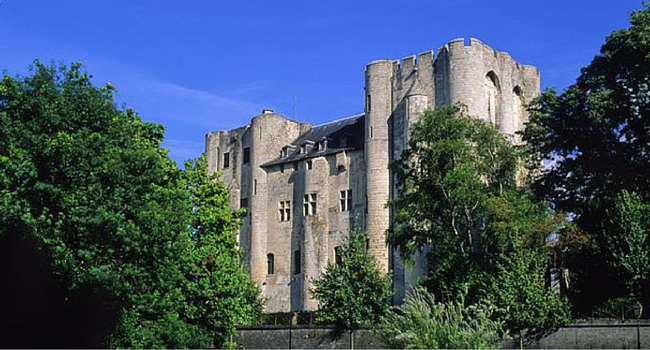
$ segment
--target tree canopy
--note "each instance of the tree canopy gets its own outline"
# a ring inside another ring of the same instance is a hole
[[[566,257],[567,267],[577,272],[574,285],[575,300],[579,310],[587,312],[597,304],[611,297],[626,295],[629,275],[620,273],[621,264],[611,264],[614,255],[620,256],[622,245],[629,245],[630,239],[642,245],[634,249],[647,252],[648,244],[638,235],[641,231],[631,227],[633,208],[621,202],[625,192],[636,193],[634,208],[649,200],[650,183],[650,8],[647,2],[642,9],[631,14],[629,28],[612,32],[590,64],[583,68],[575,83],[559,94],[554,89],[547,90],[529,106],[530,120],[522,136],[531,161],[528,167],[535,168],[544,167],[537,172],[532,172],[532,189],[539,198],[552,202],[555,208],[574,214],[576,224],[589,236],[588,245]],[[618,222],[619,228],[613,227],[612,222]],[[631,237],[632,232],[636,232],[636,238]],[[645,281],[646,292],[650,288]]]
[[[353,330],[364,324],[376,324],[389,308],[391,295],[391,281],[390,276],[382,274],[378,268],[374,259],[366,249],[366,235],[358,229],[352,229],[348,239],[344,241],[337,253],[338,263],[330,261],[325,272],[318,279],[313,281],[312,294],[319,303],[318,315],[321,321],[328,322]]]
[[[389,233],[389,240],[408,258],[417,250],[426,250],[431,268],[423,283],[442,300],[449,300],[465,294],[470,303],[483,299],[494,300],[500,308],[510,311],[501,315],[507,324],[516,328],[523,324],[516,319],[532,320],[516,310],[524,310],[543,315],[549,324],[560,321],[569,306],[545,287],[544,278],[549,262],[548,237],[567,224],[562,214],[553,212],[545,203],[537,201],[515,182],[521,156],[517,149],[491,125],[477,118],[467,116],[459,106],[443,106],[435,110],[425,112],[411,128],[407,149],[393,165],[400,191],[393,204],[396,213],[394,223]],[[504,293],[514,292],[523,287],[543,303],[533,305],[525,300],[496,292],[496,286]]]
[[[35,61],[31,76],[13,78],[5,75],[0,83],[0,235],[16,234],[35,240],[37,247],[45,253],[60,283],[70,290],[93,290],[117,319],[104,346],[125,347],[203,347],[220,338],[236,324],[250,320],[260,309],[257,291],[239,264],[239,254],[235,245],[237,214],[229,210],[226,187],[207,175],[204,159],[187,164],[185,172],[179,169],[161,146],[164,130],[161,125],[143,122],[133,110],[121,110],[115,107],[111,85],[95,88],[81,64],[50,66]]]
[[[552,202],[560,209],[580,215],[590,210],[596,200],[611,199],[622,190],[646,193],[650,190],[650,81],[650,9],[646,3],[645,8],[632,14],[630,18],[631,28],[614,31],[588,66],[583,68],[576,82],[559,95],[552,89],[546,90],[530,107],[530,120],[522,136],[533,162],[532,166],[537,168],[542,160],[548,165],[543,169],[543,176],[537,178],[533,187],[538,195]]]

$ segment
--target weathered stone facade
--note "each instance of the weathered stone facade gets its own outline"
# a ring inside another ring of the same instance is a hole
[[[383,271],[392,270],[394,278],[395,302],[401,302],[406,291],[426,269],[426,260],[418,259],[413,267],[405,268],[399,256],[386,245],[386,233],[391,221],[391,209],[387,204],[396,192],[393,176],[388,166],[389,162],[399,156],[406,146],[409,125],[426,109],[459,102],[467,106],[468,113],[495,124],[504,135],[517,142],[516,132],[522,129],[527,116],[523,106],[540,93],[540,77],[538,68],[519,64],[507,53],[496,51],[476,39],[470,39],[468,46],[459,38],[440,48],[436,55],[431,51],[399,60],[386,59],[368,63],[365,72],[365,104],[364,113],[316,126],[291,120],[267,110],[252,119],[251,124],[234,130],[209,133],[206,137],[206,153],[210,172],[219,171],[231,194],[232,209],[248,208],[240,234],[240,244],[254,280],[268,300],[266,307],[268,312],[316,309],[317,303],[309,296],[310,281],[321,274],[329,261],[336,258],[336,248],[354,225],[367,231],[369,250]]]

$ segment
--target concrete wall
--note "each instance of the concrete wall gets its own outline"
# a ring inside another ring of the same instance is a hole
[[[632,349],[637,349],[637,330],[635,321],[614,321],[610,322],[586,323],[569,325],[541,335],[532,333],[523,343],[523,347],[527,349],[601,349],[605,348]],[[293,326],[291,332],[292,348],[342,349],[349,348],[349,333],[329,327],[317,326],[301,326]],[[257,348],[264,349],[289,347],[289,328],[286,324],[282,326],[242,327],[238,328],[238,336],[235,340],[239,345],[245,348]],[[372,329],[362,329],[357,332],[355,337],[356,347],[360,349],[377,348],[386,348]],[[639,334],[641,348],[645,349],[650,348],[650,323],[642,321]],[[520,343],[518,338],[502,342],[502,348],[511,349],[520,349]]]
[[[574,324],[563,327],[554,332],[540,335],[530,334],[523,344],[525,348],[536,349],[593,349],[597,348],[602,349],[612,348],[625,349],[637,349],[637,332],[636,321],[632,320],[630,321],[604,321]],[[645,349],[650,348],[650,323],[644,320],[639,328],[639,332],[640,348]],[[516,339],[511,342],[508,342],[504,345],[511,348],[519,348],[519,343]]]
[[[289,339],[291,334],[291,348],[298,349],[350,349],[350,335],[348,331],[342,331],[332,327],[312,326],[307,326],[302,325],[294,326],[290,331],[288,326],[241,327],[238,330],[238,336],[234,339],[239,347],[251,349],[289,349]],[[386,347],[376,336],[371,329],[360,329],[355,332],[355,349],[377,349]]]

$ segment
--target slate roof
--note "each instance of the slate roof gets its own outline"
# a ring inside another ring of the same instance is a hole
[[[291,145],[295,146],[295,151],[286,157],[280,157],[263,165],[264,167],[297,161],[303,159],[311,158],[340,152],[346,150],[363,149],[365,130],[364,132],[365,114],[362,113],[328,122],[323,124],[317,125],[296,139]],[[316,146],[304,155],[299,153],[301,145],[308,142],[315,144],[326,139],[328,144],[326,150],[316,150]]]

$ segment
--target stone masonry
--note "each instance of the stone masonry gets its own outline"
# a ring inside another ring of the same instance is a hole
[[[365,102],[364,113],[317,125],[295,121],[266,110],[253,118],[250,124],[233,130],[212,132],[206,135],[206,153],[210,173],[219,171],[231,194],[232,209],[248,208],[240,232],[239,243],[253,279],[267,299],[266,312],[282,312],[317,309],[317,304],[310,295],[310,281],[320,276],[329,261],[335,261],[337,248],[354,226],[364,229],[368,236],[368,247],[382,271],[393,271],[394,303],[400,303],[409,287],[426,272],[427,264],[423,254],[407,269],[398,254],[386,244],[386,230],[390,227],[392,211],[387,202],[396,195],[395,181],[387,164],[399,156],[407,144],[409,127],[424,110],[447,104],[460,103],[466,105],[469,114],[490,122],[503,134],[514,142],[519,142],[516,132],[522,129],[528,117],[523,106],[540,93],[540,74],[536,67],[518,64],[508,53],[496,51],[476,39],[456,39],[439,48],[436,55],[431,51],[398,60],[388,59],[373,61],[365,69]]]

